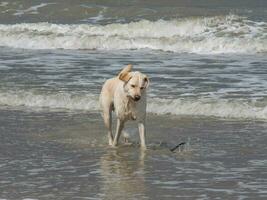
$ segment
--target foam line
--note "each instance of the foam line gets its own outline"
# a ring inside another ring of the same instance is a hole
[[[267,52],[267,24],[264,22],[256,22],[234,15],[210,17],[187,18],[165,21],[167,20],[150,21],[144,20],[123,24],[117,23],[106,25],[93,25],[88,24],[68,25],[45,23],[29,23],[10,25],[0,25],[0,46],[5,46],[17,48],[36,49],[88,49],[111,50],[148,49],[165,51],[194,53],[203,54],[231,53],[246,54],[251,54],[263,52]]]

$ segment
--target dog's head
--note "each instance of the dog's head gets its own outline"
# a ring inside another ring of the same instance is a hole
[[[140,72],[136,71],[135,72],[131,72],[132,68],[132,65],[127,65],[119,74],[118,76],[120,80],[122,80],[124,83],[124,89],[128,96],[135,101],[139,101],[140,100],[142,95],[148,86],[149,85],[149,81],[148,77]]]

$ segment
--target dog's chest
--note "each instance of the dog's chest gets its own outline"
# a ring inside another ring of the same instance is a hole
[[[135,120],[137,117],[137,105],[129,101],[124,101],[119,104],[117,104],[115,108],[115,112],[116,112],[119,118],[127,120]]]
[[[113,103],[114,103],[115,112],[118,118],[125,121],[130,120],[143,120],[145,116],[146,106],[146,96],[144,92],[140,100],[137,102],[134,101],[128,97],[123,88],[123,85],[120,85],[115,92],[114,95]]]

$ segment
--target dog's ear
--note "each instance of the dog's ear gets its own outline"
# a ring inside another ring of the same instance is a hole
[[[148,77],[146,75],[144,78],[144,88],[148,88],[150,82]]]
[[[132,65],[130,64],[128,65],[120,72],[118,76],[120,80],[125,81],[123,82],[127,82],[131,79],[131,75],[128,73],[131,72],[132,68]]]

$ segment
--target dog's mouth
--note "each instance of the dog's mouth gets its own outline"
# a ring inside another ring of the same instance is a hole
[[[137,102],[138,101],[142,98],[139,97],[136,97],[132,99]]]
[[[134,96],[128,95],[128,97],[129,97],[134,101],[136,102],[140,100],[141,98],[141,96],[137,95],[133,97]]]
[[[141,98],[141,96],[139,95],[135,95],[133,98],[134,101],[139,101]]]

